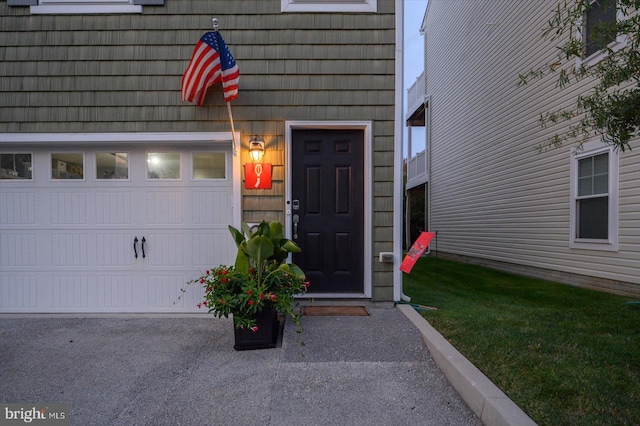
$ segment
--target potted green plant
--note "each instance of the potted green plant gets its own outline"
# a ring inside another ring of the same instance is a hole
[[[299,252],[300,248],[294,241],[284,238],[282,224],[276,221],[270,222],[262,221],[253,232],[247,224],[242,223],[242,232],[229,225],[229,229],[238,249],[235,264],[231,266],[222,265],[206,271],[204,275],[193,280],[189,283],[199,283],[205,288],[204,301],[197,306],[206,308],[217,317],[233,316],[235,331],[235,350],[266,348],[275,346],[279,324],[277,318],[279,312],[291,318],[296,325],[300,328],[300,318],[296,311],[294,296],[304,294],[309,285],[302,270],[294,264],[285,262],[290,253]]]

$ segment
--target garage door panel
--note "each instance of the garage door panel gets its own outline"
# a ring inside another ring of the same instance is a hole
[[[4,192],[0,194],[0,225],[24,225],[36,223],[36,196],[35,192]]]
[[[132,196],[130,191],[101,191],[95,193],[95,217],[96,225],[132,225]]]
[[[145,236],[145,247],[144,251],[148,264],[152,266],[184,266],[184,238],[183,234],[173,233],[151,233]]]
[[[34,274],[17,274],[10,273],[4,274],[0,277],[0,306],[3,311],[7,311],[24,310],[28,309],[32,310],[38,306],[37,276]]]
[[[96,298],[96,305],[100,310],[113,311],[130,311],[134,306],[134,294],[133,277],[130,275],[119,276],[121,275],[98,275],[97,279]]]
[[[51,278],[51,295],[50,299],[51,305],[54,311],[58,310],[69,311],[86,311],[90,306],[90,300],[89,277],[86,275],[64,274],[54,274]]]
[[[150,225],[178,225],[184,223],[184,209],[183,192],[179,191],[149,191],[147,198],[147,223]]]
[[[134,238],[131,234],[125,233],[110,233],[108,234],[98,234],[96,237],[96,264],[102,267],[106,266],[117,267],[130,267],[133,263],[134,258],[133,247],[133,242]]]
[[[51,265],[55,267],[85,267],[89,265],[88,246],[88,238],[87,234],[81,233],[76,233],[72,234],[66,233],[59,233],[51,235]]]
[[[222,264],[231,264],[235,262],[234,254],[236,250],[235,244],[229,232],[225,229],[224,231],[216,232],[210,232],[193,235],[193,257],[193,266],[207,269]]]
[[[11,233],[3,231],[0,235],[0,265],[2,268],[15,267],[34,267],[38,264],[37,249],[37,235],[34,233]]]
[[[152,275],[148,277],[148,288],[146,293],[143,293],[147,299],[149,308],[161,308],[174,309],[177,307],[183,308],[186,306],[190,306],[189,301],[185,301],[185,296],[178,299],[182,294],[181,289],[185,288],[187,279],[184,275]]]
[[[87,224],[87,194],[84,192],[53,192],[49,195],[51,199],[50,203],[51,225],[78,225]]]
[[[231,220],[228,206],[231,204],[231,194],[227,191],[222,190],[218,191],[211,190],[209,191],[194,191],[191,195],[192,199],[191,218],[193,224],[220,225],[225,227],[229,224]]]

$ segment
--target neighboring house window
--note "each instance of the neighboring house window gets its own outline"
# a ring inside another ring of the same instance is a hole
[[[603,31],[603,26],[616,22],[616,9],[615,0],[597,0],[591,4],[585,15],[584,22],[584,30],[583,41],[585,45],[585,57],[588,57],[597,52],[605,48],[611,42],[615,41],[615,35],[606,38],[602,41],[602,36],[598,36],[599,31]]]
[[[30,6],[30,12],[33,14],[90,14],[113,13],[142,13],[142,6],[159,6],[164,5],[164,0],[7,0],[8,6]]]
[[[281,0],[281,11],[284,12],[377,12],[377,0],[290,0]]]
[[[616,0],[594,0],[591,3],[584,16],[581,34],[585,49],[583,58],[577,60],[577,65],[591,66],[605,58],[608,54],[606,50],[608,47],[615,51],[622,49],[626,44],[626,35],[607,34],[607,25],[612,24],[625,18],[624,14],[616,7]]]
[[[598,141],[585,144],[585,150],[572,153],[571,164],[571,232],[570,247],[575,248],[613,251],[617,251],[618,239],[618,156],[612,147]]]

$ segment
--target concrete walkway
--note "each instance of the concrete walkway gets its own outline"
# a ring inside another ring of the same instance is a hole
[[[421,332],[398,308],[369,308],[369,317],[303,317],[304,334],[297,334],[294,325],[288,320],[280,347],[273,349],[237,352],[233,350],[232,321],[203,316],[181,318],[171,317],[41,318],[26,317],[0,318],[0,402],[69,403],[72,425],[419,425],[477,425],[481,424],[437,366],[423,343]]]

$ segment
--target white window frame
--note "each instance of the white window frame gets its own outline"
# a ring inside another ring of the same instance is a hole
[[[93,180],[95,182],[106,182],[109,184],[113,184],[131,181],[131,152],[123,150],[114,149],[110,150],[102,149],[96,149],[93,153],[93,157],[92,159],[94,163]],[[97,176],[98,170],[98,155],[103,153],[113,153],[117,154],[122,153],[127,154],[127,173],[128,177],[125,179],[120,178],[116,179],[106,178],[100,178]]]
[[[290,203],[292,199],[292,151],[291,147],[294,129],[355,129],[364,131],[364,230],[364,253],[372,253],[373,249],[372,233],[367,231],[373,229],[373,218],[372,191],[373,177],[372,170],[373,142],[372,135],[373,123],[369,121],[285,121],[285,168],[286,172],[285,187],[285,196],[287,201],[285,207],[285,235],[289,238],[293,236]],[[363,270],[364,274],[364,293],[307,293],[304,297],[313,297],[317,299],[328,298],[372,298],[372,256],[364,256]]]
[[[227,151],[221,150],[208,149],[206,150],[194,150],[190,152],[190,159],[189,163],[191,182],[204,182],[208,181],[219,182],[228,181],[230,172],[229,167],[231,162]],[[200,153],[219,153],[224,154],[225,164],[225,177],[221,178],[198,178],[194,177],[194,163],[195,161],[194,156]]]
[[[112,13],[116,14],[125,13],[142,13],[142,5],[133,5],[133,0],[39,0],[37,5],[29,7],[32,14],[104,14]]]
[[[619,196],[618,192],[619,186],[619,157],[613,146],[608,145],[599,140],[594,140],[583,145],[583,149],[579,150],[571,149],[570,172],[570,179],[571,183],[570,196],[570,248],[575,249],[610,251],[618,252],[618,248]],[[577,225],[577,216],[578,184],[578,161],[582,159],[598,155],[604,153],[608,153],[609,164],[608,177],[608,199],[609,203],[608,220],[608,240],[576,238]]]
[[[373,13],[377,13],[377,0],[317,0],[281,0],[281,12],[350,12]]]
[[[14,155],[27,154],[31,156],[31,178],[9,179],[0,179],[2,185],[9,184],[18,184],[26,182],[34,182],[35,171],[36,169],[34,165],[34,152],[30,150],[13,149],[15,150],[9,150],[5,151],[0,149],[0,155]]]
[[[87,165],[87,158],[85,150],[75,150],[59,149],[48,152],[49,174],[49,182],[56,182],[56,184],[67,184],[67,182],[75,182],[75,183],[87,181],[89,178],[87,174],[92,172]],[[82,179],[64,178],[54,178],[53,157],[54,154],[80,154],[82,157]]]
[[[587,57],[577,57],[575,63],[576,67],[578,68],[582,66],[588,68],[595,65],[609,56],[607,50],[600,50]],[[607,47],[616,52],[626,47],[627,43],[627,36],[624,34],[617,36],[616,40],[609,43]],[[585,40],[583,34],[586,30],[585,26],[586,20],[586,13],[577,34],[579,40]],[[627,19],[627,16],[618,8],[616,11],[616,18],[617,22]],[[595,2],[599,0],[593,0],[591,4]]]

